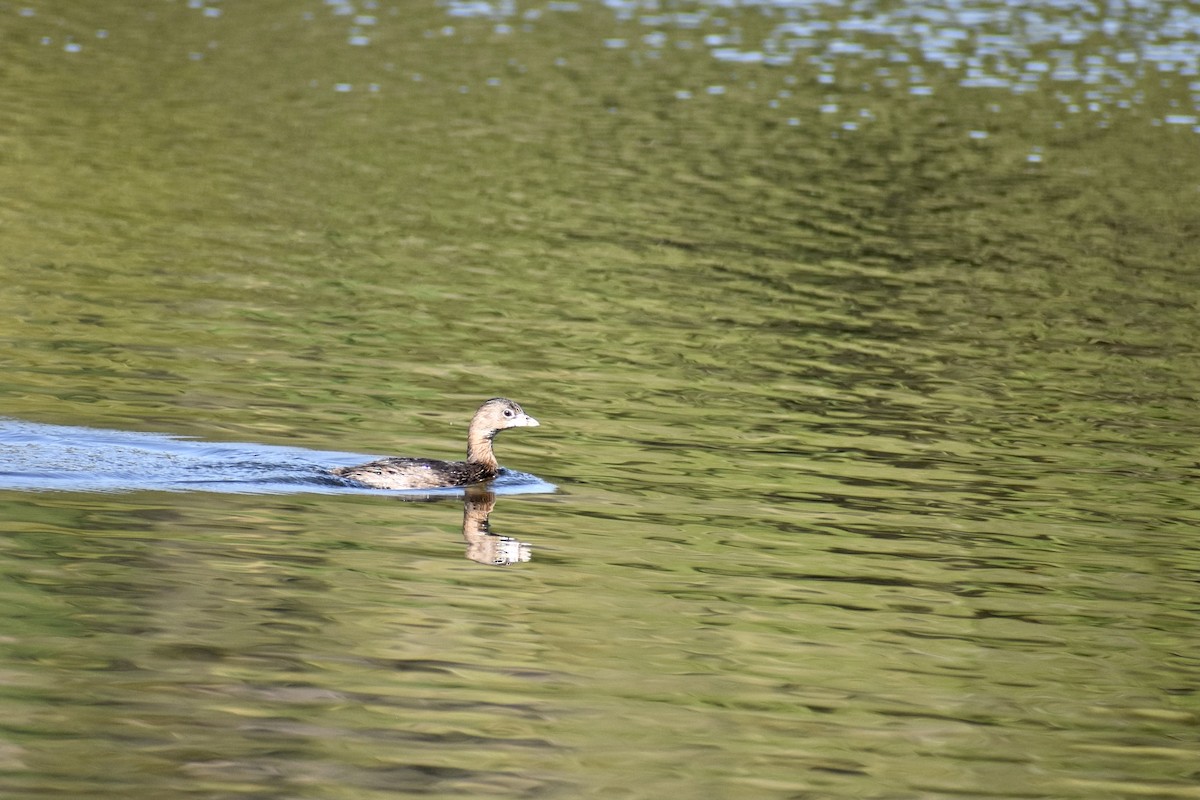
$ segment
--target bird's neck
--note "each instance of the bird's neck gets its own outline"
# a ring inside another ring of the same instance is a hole
[[[468,437],[467,462],[483,465],[491,470],[498,469],[498,464],[494,456],[492,440],[496,434],[492,431],[470,430]]]

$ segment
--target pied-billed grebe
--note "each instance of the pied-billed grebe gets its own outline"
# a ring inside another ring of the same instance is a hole
[[[387,458],[360,465],[332,469],[333,474],[373,488],[390,489],[424,489],[462,486],[490,480],[498,476],[500,468],[493,453],[492,439],[502,430],[515,427],[538,426],[537,420],[527,415],[517,403],[504,398],[492,398],[482,404],[474,415],[469,426],[467,460],[450,462],[430,459],[398,457]]]

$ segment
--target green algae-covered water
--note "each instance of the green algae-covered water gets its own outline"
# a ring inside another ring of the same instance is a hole
[[[246,798],[725,798],[1196,797],[1199,777],[1200,359],[1200,17],[1184,4],[974,3],[213,2],[37,3],[0,4],[0,399],[0,791],[5,797]],[[322,470],[377,453],[459,458],[472,409],[494,395],[514,397],[543,425],[502,435],[496,449],[511,472],[488,493],[376,494],[331,481]]]

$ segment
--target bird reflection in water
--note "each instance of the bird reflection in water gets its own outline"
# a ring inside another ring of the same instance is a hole
[[[490,531],[489,516],[495,506],[496,493],[483,489],[470,489],[464,494],[463,536],[467,543],[466,557],[481,564],[504,566],[518,562],[528,562],[531,558],[531,545],[511,537],[495,534]]]

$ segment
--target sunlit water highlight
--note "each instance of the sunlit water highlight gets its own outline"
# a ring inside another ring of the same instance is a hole
[[[631,51],[637,61],[670,59],[670,50],[704,50],[716,61],[749,67],[761,66],[786,71],[799,67],[828,89],[827,104],[849,101],[858,107],[856,117],[841,126],[850,131],[874,118],[872,96],[881,94],[888,102],[898,92],[917,98],[930,96],[947,81],[963,88],[991,90],[990,102],[1003,101],[1003,94],[1052,94],[1066,115],[1088,113],[1104,128],[1113,115],[1147,103],[1147,82],[1158,82],[1151,92],[1174,86],[1164,104],[1151,102],[1152,122],[1200,129],[1200,15],[1195,9],[1168,2],[1094,4],[1072,0],[1047,0],[1018,4],[989,2],[907,3],[756,0],[749,2],[682,2],[665,9],[659,5],[620,1],[604,3],[618,26],[635,26],[643,32],[632,38],[604,38],[604,47]],[[446,2],[450,18],[522,21],[520,28],[499,22],[496,34],[508,35],[537,25],[544,15],[582,13],[585,3],[530,4],[477,2]],[[772,107],[810,113],[784,88],[771,101]],[[737,77],[744,90],[755,90],[753,71]],[[675,97],[690,100],[696,88],[679,88]],[[726,86],[708,86],[706,95],[725,94]],[[447,26],[440,35],[451,36],[458,32]],[[789,73],[785,81],[794,83],[798,76]]]

